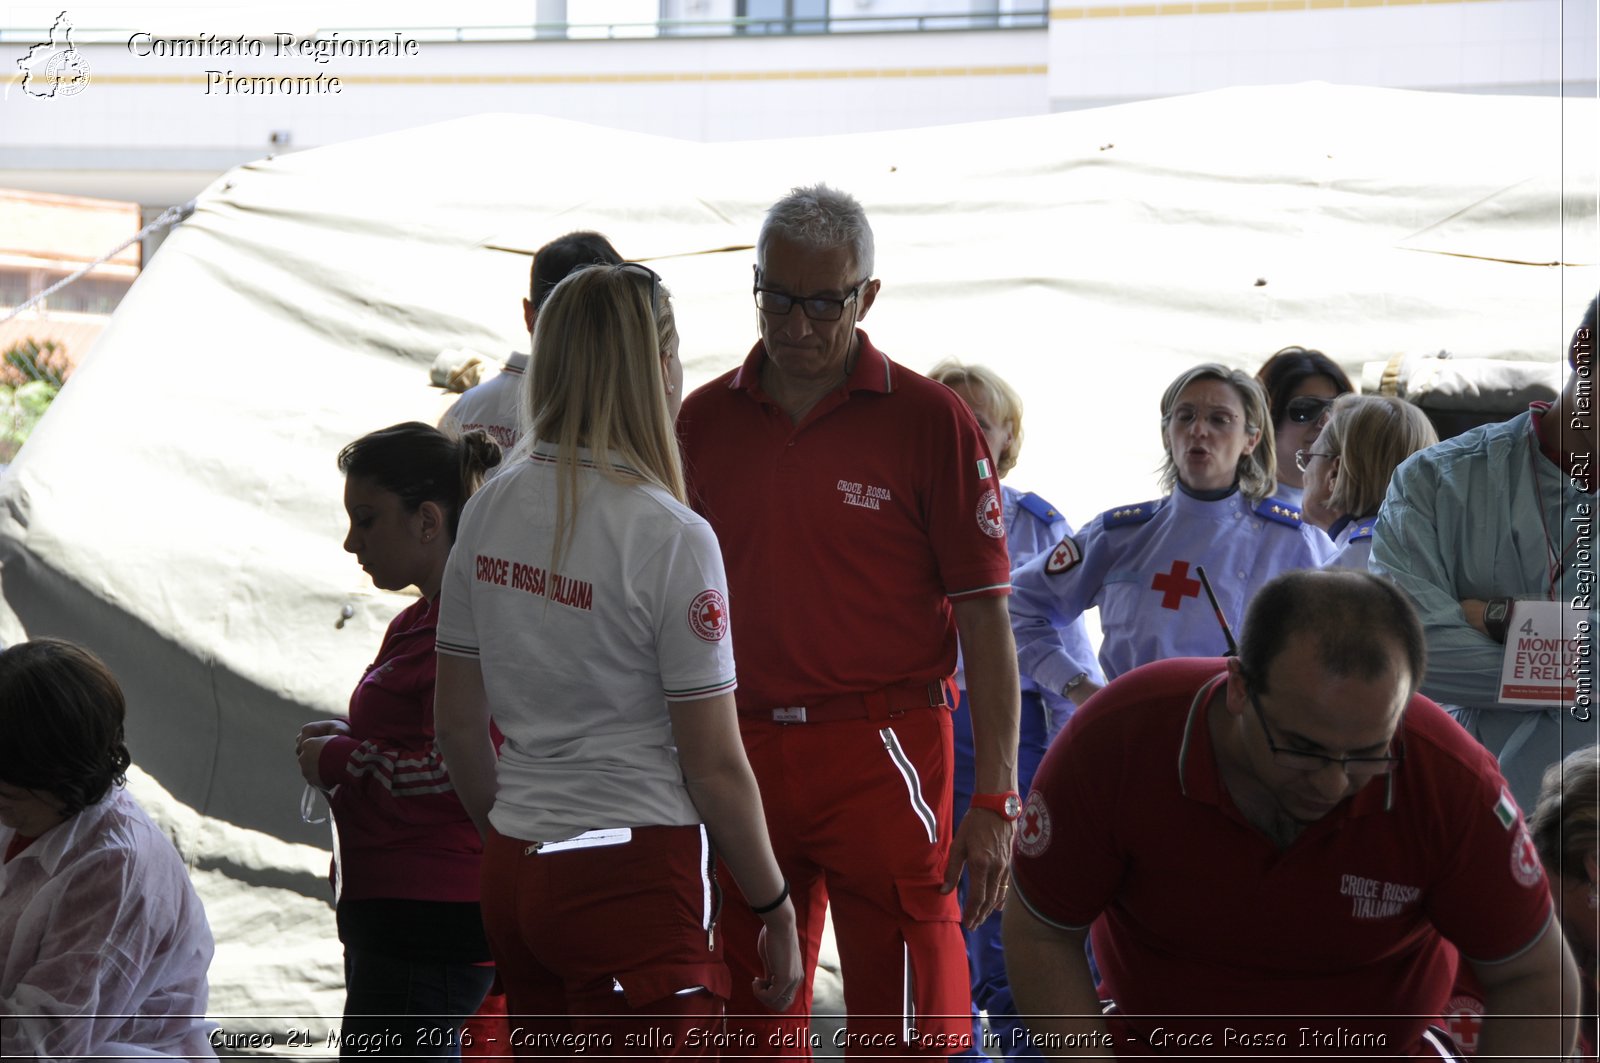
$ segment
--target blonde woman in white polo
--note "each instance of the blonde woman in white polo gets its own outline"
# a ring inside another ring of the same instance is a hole
[[[724,571],[715,534],[687,505],[673,425],[682,379],[670,301],[653,270],[624,264],[583,269],[559,283],[538,316],[527,396],[529,434],[504,469],[467,506],[447,571],[438,634],[437,734],[458,793],[486,838],[482,900],[486,930],[519,1028],[518,1055],[568,1051],[578,1040],[611,1054],[714,1055],[730,982],[716,925],[721,896],[713,877],[716,855],[724,860],[745,897],[760,898],[767,972],[756,988],[762,1002],[778,1010],[790,1004],[801,977],[793,909],[768,841],[760,798],[738,734]],[[491,716],[506,737],[497,765],[488,733]]]

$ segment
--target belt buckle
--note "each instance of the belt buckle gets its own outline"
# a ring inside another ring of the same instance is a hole
[[[806,709],[804,706],[791,706],[771,709],[772,721],[780,723],[807,723]]]

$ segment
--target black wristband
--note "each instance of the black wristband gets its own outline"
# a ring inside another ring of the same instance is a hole
[[[1509,598],[1496,598],[1485,603],[1483,622],[1488,635],[1497,642],[1505,644],[1514,600]]]
[[[752,913],[759,916],[770,913],[778,908],[789,898],[790,886],[786,878],[781,890],[774,900],[763,906],[751,908]]]

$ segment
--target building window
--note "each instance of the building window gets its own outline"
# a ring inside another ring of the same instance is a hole
[[[798,34],[827,33],[828,0],[737,0],[736,15],[745,21],[738,28],[739,33],[751,35]]]

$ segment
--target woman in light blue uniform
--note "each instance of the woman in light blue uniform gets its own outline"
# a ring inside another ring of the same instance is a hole
[[[1006,975],[1000,936],[1000,920],[998,912],[974,931],[966,931],[974,1006],[989,1013],[989,1040],[980,1043],[975,1024],[975,1047],[958,1058],[1039,1058],[1029,1047],[1024,1026],[1016,1013]],[[997,477],[1004,478],[1016,464],[1022,441],[1022,402],[1014,390],[991,369],[946,361],[932,369],[928,376],[950,387],[969,406],[989,446]],[[1023,492],[1002,482],[1000,490],[1006,539],[1013,569],[1041,552],[1047,552],[1072,531],[1064,516],[1037,494]],[[1073,711],[1074,703],[1057,692],[1044,690],[1026,676],[1022,676],[1017,770],[1019,790],[1025,794],[1050,741]],[[954,719],[954,823],[958,827],[974,793],[975,763],[965,685],[959,672],[960,699]],[[1103,681],[1081,616],[1054,628],[1053,642],[1086,676],[1091,689]]]
[[[1315,443],[1294,456],[1305,482],[1304,519],[1326,529],[1337,552],[1328,566],[1367,570],[1374,525],[1394,470],[1410,455],[1438,442],[1436,431],[1420,408],[1395,396],[1346,394],[1334,402],[1328,421]]]
[[[1168,387],[1161,401],[1161,427],[1166,459],[1161,482],[1171,492],[1164,498],[1117,507],[1094,518],[1080,533],[1062,538],[1053,549],[1014,571],[1010,608],[1022,671],[1046,690],[1078,690],[1091,681],[1052,636],[1056,626],[1076,620],[1089,607],[1099,607],[1104,638],[1098,658],[1108,681],[1144,663],[1171,657],[1223,655],[1228,647],[1196,571],[1204,567],[1229,623],[1238,624],[1255,589],[1282,572],[1322,566],[1334,552],[1324,532],[1304,522],[1298,508],[1273,497],[1276,452],[1264,392],[1252,377],[1217,364],[1204,364],[1184,372]]]

